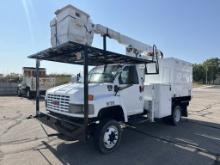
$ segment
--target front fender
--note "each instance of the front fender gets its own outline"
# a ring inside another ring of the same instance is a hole
[[[94,110],[95,116],[99,117],[98,116],[99,112],[103,109],[106,108],[110,108],[114,106],[120,106],[123,112],[124,120],[126,122],[128,121],[127,112],[124,107],[120,102],[118,96],[111,96],[109,97],[99,97],[101,98],[94,100],[96,101],[93,101],[95,112]]]

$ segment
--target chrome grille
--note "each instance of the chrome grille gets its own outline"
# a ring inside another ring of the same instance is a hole
[[[70,100],[69,96],[61,95],[52,94],[48,94],[47,99],[47,110],[52,110],[61,111],[68,112],[69,110],[69,100]]]

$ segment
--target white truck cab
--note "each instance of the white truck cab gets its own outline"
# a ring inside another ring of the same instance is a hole
[[[106,65],[98,66],[92,69],[89,73],[89,118],[96,118],[103,109],[112,108],[120,108],[122,112],[120,112],[123,116],[123,121],[128,122],[128,116],[145,112],[144,111],[144,86],[144,82],[143,71],[136,65],[129,64],[125,65],[119,64],[112,64]],[[47,110],[69,116],[83,118],[83,102],[84,100],[82,79],[75,83],[71,83],[63,85],[53,88],[49,89],[46,94]]]

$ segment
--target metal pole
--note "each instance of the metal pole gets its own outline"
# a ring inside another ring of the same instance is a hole
[[[86,142],[87,138],[87,134],[88,118],[88,58],[87,49],[86,47],[83,53],[84,53],[84,130],[85,128],[84,134],[85,132],[84,137]]]
[[[105,52],[107,48],[107,43],[106,38],[107,40],[107,35],[105,33],[103,36],[103,46],[104,54],[103,54],[105,57],[106,53]],[[104,72],[106,69],[106,65],[104,65]],[[107,30],[108,30],[108,29],[107,28]]]
[[[105,52],[107,48],[106,43],[106,35],[103,35],[103,49]]]
[[[39,94],[39,73],[40,61],[38,58],[36,61],[36,116],[38,116],[40,108],[39,110],[39,97],[40,99]]]

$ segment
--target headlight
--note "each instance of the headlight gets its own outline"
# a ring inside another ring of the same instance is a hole
[[[72,113],[79,114],[83,114],[84,110],[84,105],[80,104],[69,104],[69,112]],[[89,114],[94,114],[94,105],[93,104],[89,104],[89,111],[88,109]]]

